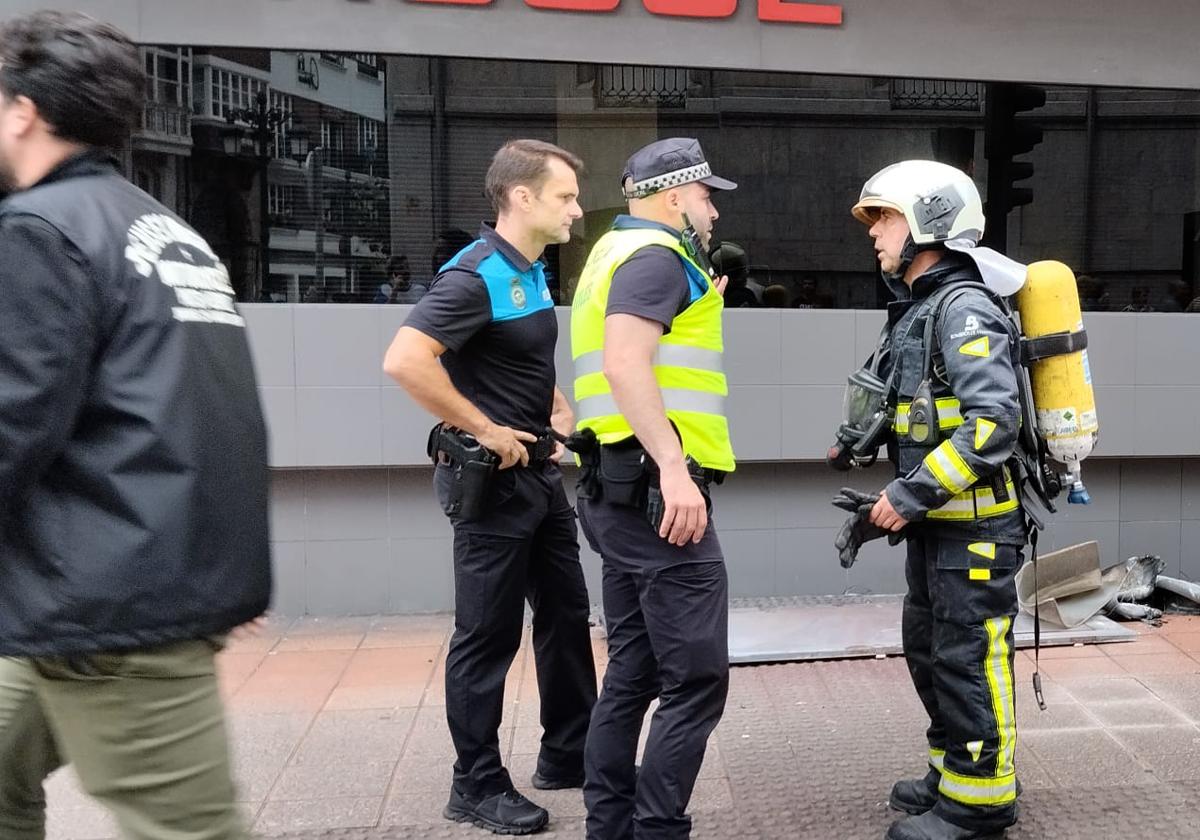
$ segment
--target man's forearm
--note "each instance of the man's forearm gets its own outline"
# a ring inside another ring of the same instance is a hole
[[[550,420],[550,424],[553,429],[563,435],[570,435],[574,430],[575,417],[569,402],[560,389],[555,386]],[[540,433],[541,430],[534,430]]]
[[[436,358],[431,356],[428,360],[408,360],[400,370],[388,372],[410,395],[420,406],[449,425],[454,426],[478,437],[493,422],[455,388],[444,368]]]

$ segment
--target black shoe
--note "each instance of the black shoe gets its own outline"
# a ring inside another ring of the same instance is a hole
[[[893,786],[889,799],[889,805],[894,809],[913,815],[920,815],[932,809],[939,799],[940,771],[931,767],[925,777],[918,779],[909,779],[897,781]]]
[[[946,821],[932,812],[927,812],[920,815],[906,817],[893,824],[886,833],[885,840],[998,840],[1004,836],[1004,829],[981,831],[964,828]]]
[[[453,788],[449,800],[443,811],[444,818],[458,822],[468,822],[497,834],[512,835],[532,834],[544,828],[550,819],[546,809],[536,805],[514,790],[495,794],[479,799],[469,798]]]
[[[540,790],[558,790],[576,788],[581,788],[585,782],[583,774],[561,776],[557,775],[543,775],[540,771],[536,771],[531,778],[531,783],[534,788]]]

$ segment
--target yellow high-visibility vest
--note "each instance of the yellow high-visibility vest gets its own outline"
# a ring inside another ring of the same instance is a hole
[[[660,339],[653,368],[668,416],[680,435],[683,451],[705,467],[731,473],[735,467],[724,404],[728,389],[722,363],[723,349],[722,324],[723,298],[705,272],[688,255],[680,241],[662,230],[647,228],[611,229],[593,248],[579,281],[572,306],[571,341],[575,370],[574,386],[579,428],[592,428],[601,444],[612,444],[633,436],[633,431],[618,408],[603,370],[606,310],[613,274],[637,251],[652,244],[666,247],[679,254],[694,284],[704,284],[707,290],[673,319],[670,330]]]

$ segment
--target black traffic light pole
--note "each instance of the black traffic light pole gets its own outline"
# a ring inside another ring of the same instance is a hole
[[[1033,202],[1032,188],[1025,186],[1016,186],[1017,182],[1025,181],[1033,176],[1033,163],[1013,159],[1017,156],[1029,153],[1044,137],[1040,127],[1019,116],[1023,112],[1042,107],[1047,100],[1043,88],[1022,84],[995,82],[988,84],[985,117],[985,156],[988,162],[987,187],[985,244],[1004,253],[1007,247],[1007,218],[1012,209]]]

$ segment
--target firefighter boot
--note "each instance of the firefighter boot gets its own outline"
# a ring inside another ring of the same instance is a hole
[[[982,831],[964,828],[949,822],[930,811],[920,815],[907,817],[898,821],[891,826],[886,835],[885,840],[1000,840],[1004,835],[1004,829],[990,829]]]
[[[916,779],[907,779],[898,781],[894,784],[889,797],[889,805],[894,809],[913,815],[923,814],[933,808],[939,797],[938,788],[942,774],[936,769],[931,767],[924,778]]]

